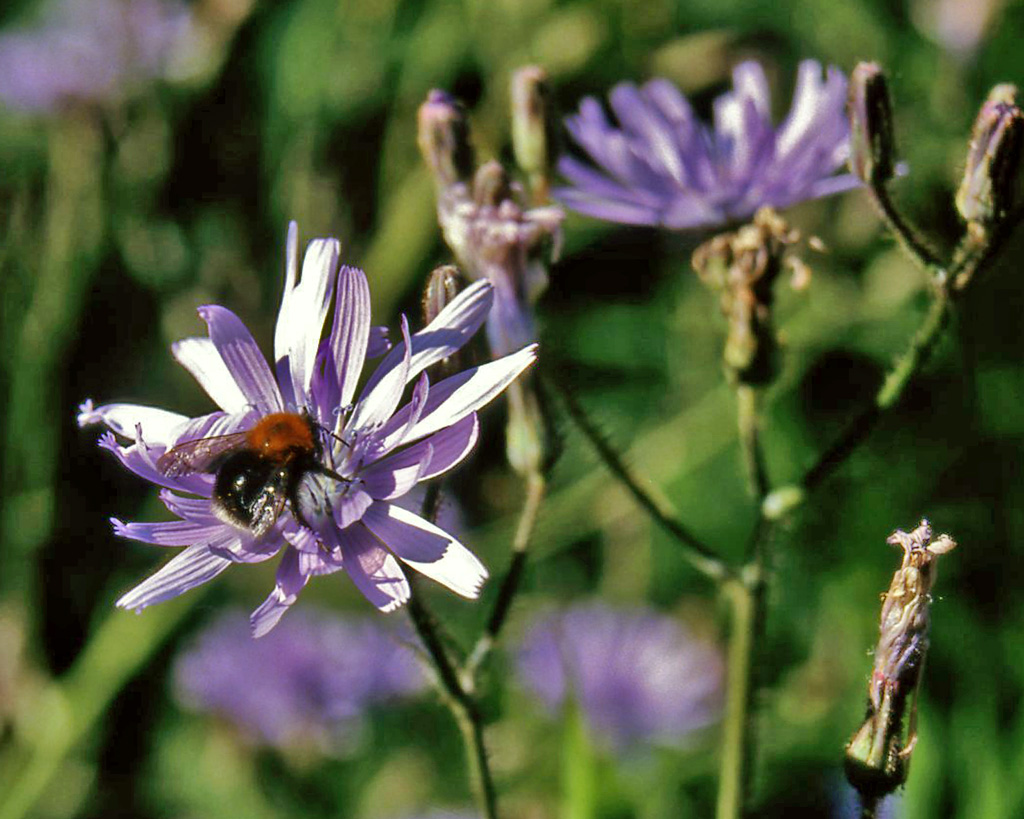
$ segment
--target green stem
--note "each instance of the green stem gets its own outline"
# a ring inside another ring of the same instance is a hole
[[[918,233],[896,207],[884,183],[873,186],[869,189],[875,206],[906,254],[916,263],[928,272],[934,273],[945,269],[942,260],[919,237]]]
[[[483,733],[483,719],[476,701],[461,683],[460,673],[444,646],[433,617],[423,604],[415,587],[406,609],[436,673],[436,681],[440,694],[460,729],[467,757],[467,765],[471,783],[483,819],[498,819],[496,791],[487,756]]]
[[[716,583],[723,583],[736,577],[736,572],[710,549],[677,518],[666,499],[643,488],[640,480],[608,443],[577,401],[560,379],[545,378],[545,383],[560,395],[571,419],[590,442],[612,475],[621,482],[643,509],[683,547],[683,554],[692,567]]]
[[[760,425],[759,408],[761,394],[757,387],[739,383],[736,391],[739,438],[744,460],[750,491],[759,504],[769,492],[769,484],[760,439]]]
[[[754,715],[752,706],[755,690],[753,653],[758,627],[764,613],[764,584],[762,575],[756,571],[743,581],[732,581],[722,586],[731,616],[731,629],[729,639],[725,710],[718,796],[716,815],[717,819],[738,819],[742,817],[749,794],[754,752]]]
[[[924,320],[911,342],[910,346],[886,377],[872,404],[860,413],[833,444],[804,475],[801,484],[807,490],[813,489],[832,473],[860,443],[864,441],[885,412],[891,409],[901,398],[912,378],[929,359],[938,344],[951,313],[951,297],[947,288],[938,288]]]
[[[546,489],[546,479],[539,473],[531,473],[527,480],[527,494],[514,537],[510,565],[500,586],[495,604],[484,630],[470,654],[464,669],[463,683],[469,691],[474,690],[478,672],[492,650],[510,611],[525,570],[528,548]]]

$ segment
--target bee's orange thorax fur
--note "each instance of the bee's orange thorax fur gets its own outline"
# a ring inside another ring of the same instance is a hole
[[[307,420],[299,414],[286,412],[270,414],[261,419],[247,434],[247,442],[249,446],[265,457],[278,460],[289,460],[297,454],[314,452],[315,446],[312,430]]]

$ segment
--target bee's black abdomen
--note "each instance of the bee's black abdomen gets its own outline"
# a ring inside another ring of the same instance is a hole
[[[230,455],[221,466],[217,473],[213,497],[213,506],[218,515],[228,523],[250,531],[258,538],[270,529],[280,513],[288,497],[291,473],[288,465],[277,464],[249,450],[243,450]]]

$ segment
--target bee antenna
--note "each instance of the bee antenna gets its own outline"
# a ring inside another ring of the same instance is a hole
[[[332,437],[339,441],[342,445],[351,449],[353,445],[347,441],[343,438],[335,433],[330,429],[322,425],[317,425],[325,432]]]

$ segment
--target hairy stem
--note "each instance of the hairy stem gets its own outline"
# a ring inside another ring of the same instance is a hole
[[[461,682],[459,671],[444,646],[433,617],[422,602],[415,588],[407,607],[411,622],[424,647],[436,675],[438,688],[446,705],[453,716],[462,734],[471,784],[483,819],[498,819],[496,792],[484,742],[482,717],[476,700],[466,691]]]
[[[876,208],[891,232],[898,240],[905,253],[920,266],[931,273],[944,269],[942,261],[920,238],[917,232],[895,206],[884,183],[870,187],[870,193]]]
[[[546,383],[560,395],[571,419],[590,442],[614,477],[628,489],[640,506],[682,546],[685,558],[695,569],[718,584],[735,577],[735,571],[692,533],[676,516],[665,499],[644,489],[640,480],[607,442],[568,389],[557,379],[546,379]]]
[[[499,588],[498,595],[485,628],[470,654],[464,669],[463,682],[468,690],[474,690],[477,673],[491,652],[503,627],[521,583],[526,564],[528,548],[546,489],[546,481],[542,474],[534,472],[529,475],[527,481],[527,494],[514,537],[510,564]]]

